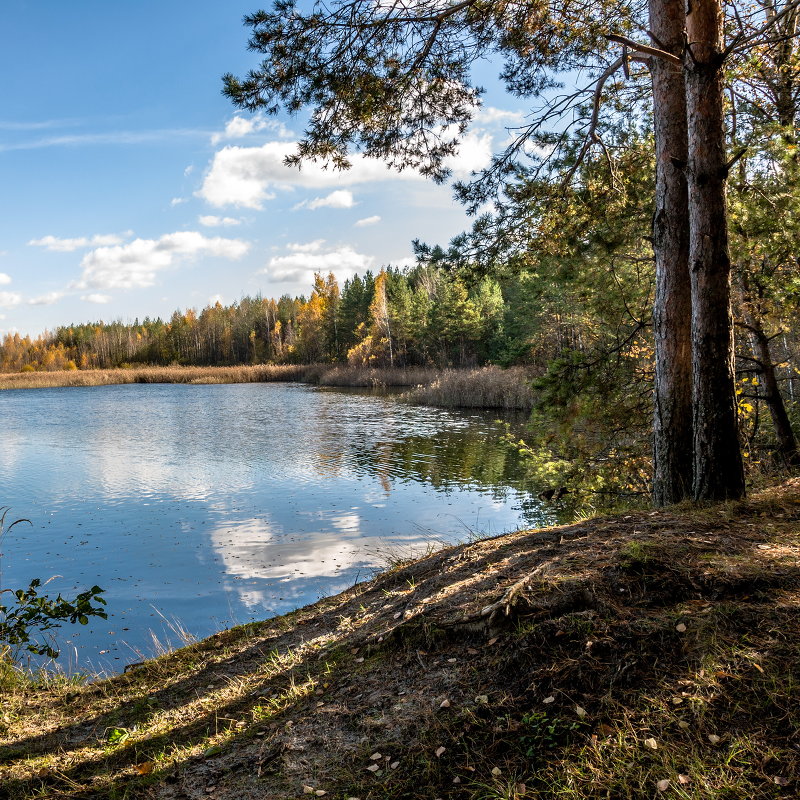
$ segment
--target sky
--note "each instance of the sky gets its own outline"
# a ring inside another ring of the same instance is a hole
[[[333,271],[340,280],[389,264],[403,266],[413,263],[411,240],[444,244],[471,224],[448,186],[438,186],[412,172],[392,173],[380,162],[355,157],[352,170],[338,173],[310,163],[298,170],[281,163],[302,133],[302,118],[265,117],[237,111],[221,93],[223,73],[242,74],[258,64],[258,54],[248,52],[243,16],[264,4],[257,0],[139,0],[125,4],[94,0],[6,0],[0,66],[4,78],[0,108],[0,333],[36,334],[70,323],[169,317],[174,310],[236,301],[245,296],[308,295],[315,271]],[[480,111],[451,167],[457,179],[483,168],[522,117],[512,99],[496,92]]]

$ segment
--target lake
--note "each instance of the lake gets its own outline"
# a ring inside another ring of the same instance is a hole
[[[470,413],[406,405],[392,397],[290,384],[183,385],[154,384],[0,392],[0,506],[11,506],[7,521],[23,517],[33,524],[15,526],[3,539],[0,588],[22,588],[33,577],[52,578],[46,593],[74,594],[97,583],[106,590],[109,618],[81,626],[66,626],[58,632],[62,667],[112,673],[164,647],[181,645],[180,629],[202,638],[222,628],[287,612],[371,576],[386,560],[469,538],[553,522],[552,511],[542,508],[522,479],[517,456],[498,440],[503,430],[494,413]]]

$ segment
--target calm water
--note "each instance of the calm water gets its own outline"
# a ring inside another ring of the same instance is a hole
[[[368,577],[387,551],[423,549],[430,543],[461,541],[472,533],[495,534],[524,525],[550,522],[521,482],[515,456],[497,441],[500,429],[491,416],[407,406],[392,399],[290,384],[241,384],[237,385],[143,385],[0,392],[0,505],[11,505],[9,519],[28,517],[33,526],[17,525],[2,541],[2,587],[20,588],[34,577],[53,578],[46,591],[75,593],[96,583],[106,589],[109,620],[60,629],[61,664],[113,671],[154,651],[153,633],[162,643],[180,643],[166,621],[176,620],[198,638],[230,625],[286,612]]]

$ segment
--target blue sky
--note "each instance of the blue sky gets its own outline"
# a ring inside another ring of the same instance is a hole
[[[411,262],[411,239],[443,244],[470,224],[448,189],[409,173],[390,173],[380,162],[357,160],[349,173],[329,172],[312,163],[299,171],[281,165],[303,125],[289,117],[265,118],[237,112],[220,92],[223,72],[241,74],[258,60],[247,48],[242,16],[259,8],[259,1],[170,0],[112,3],[95,0],[8,0],[5,5],[0,70],[5,79],[0,117],[0,331],[36,334],[70,322],[168,316],[177,308],[201,307],[219,298],[225,304],[259,292],[266,296],[308,293],[314,271],[333,271],[341,280],[365,269]],[[512,100],[504,111],[493,105],[483,109],[452,167],[461,178],[484,166],[518,119]]]

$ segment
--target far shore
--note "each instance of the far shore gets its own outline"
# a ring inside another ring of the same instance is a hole
[[[98,386],[140,383],[214,384],[277,382],[300,382],[324,386],[385,388],[390,387],[408,387],[401,397],[413,403],[448,407],[495,408],[526,410],[533,407],[534,397],[531,387],[532,376],[522,367],[502,368],[495,366],[454,369],[441,369],[422,367],[379,368],[321,364],[303,365],[260,365],[231,366],[135,366],[113,369],[46,371],[0,373],[0,390]]]

